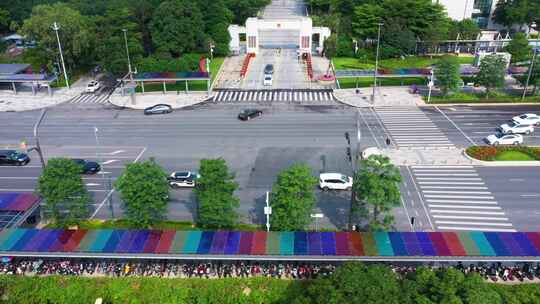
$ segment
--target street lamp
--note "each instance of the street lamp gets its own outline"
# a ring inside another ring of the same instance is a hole
[[[67,88],[70,89],[67,72],[66,69],[64,60],[63,55],[62,49],[59,37],[58,30],[61,28],[56,24],[58,23],[54,22],[53,25],[52,29],[55,31],[58,45],[60,56],[61,61],[64,73],[64,74],[66,85]]]
[[[353,39],[354,47],[354,53],[357,54],[358,50],[358,41],[355,39]]]
[[[427,102],[429,105],[431,97],[432,93],[432,89],[434,85],[434,73],[432,69],[430,72],[430,79],[428,85],[429,90],[428,91],[428,97]]]
[[[380,45],[381,28],[383,24],[384,23],[378,23],[378,36],[377,40],[376,57],[375,69],[374,76],[374,81],[372,97],[371,98],[373,103],[375,100],[376,86],[377,84],[378,68],[379,51]]]
[[[522,96],[522,100],[524,100],[526,96],[526,94],[529,84],[531,76],[533,71],[537,53],[536,49],[534,49],[533,52],[532,61],[531,59],[531,64],[530,64],[527,78],[525,86],[523,92]]]
[[[270,227],[270,225],[269,218],[272,213],[272,209],[269,205],[269,193],[267,190],[266,195],[266,205],[264,208],[264,213],[266,216],[266,224],[267,232],[269,231]]]
[[[310,215],[311,218],[315,218],[315,231],[318,231],[318,218],[322,218],[325,216],[321,213],[316,213],[314,214],[310,214]]]
[[[128,71],[130,76],[130,80],[133,81],[132,70],[131,64],[129,51],[127,39],[127,29],[122,29],[124,37],[125,43],[125,47],[127,56],[128,66]]]
[[[213,60],[213,54],[215,46],[213,43],[210,43],[209,47],[210,51],[210,59]]]
[[[43,169],[45,169],[45,165],[46,166],[42,152],[39,141],[38,130],[40,125],[43,120],[47,110],[46,108],[43,108],[39,117],[34,126],[33,132],[35,141],[36,143],[36,147],[34,148],[38,153],[42,166]]]
[[[357,139],[356,152],[354,158],[351,154],[351,166],[353,173],[353,179],[354,179],[359,168],[357,167],[359,166],[358,162],[360,157],[361,151],[360,152],[361,146],[361,139],[360,120],[361,112],[357,109],[356,122],[357,133],[356,135]],[[356,194],[355,194],[354,185],[351,190],[351,194],[349,210],[348,229],[351,230],[352,226],[352,221],[354,205]],[[348,151],[351,151],[351,144],[348,132],[345,135],[348,145]]]

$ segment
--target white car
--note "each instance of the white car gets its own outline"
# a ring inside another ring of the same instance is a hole
[[[272,86],[272,75],[267,74],[265,75],[264,76],[263,85],[266,86]]]
[[[364,159],[366,159],[373,155],[383,155],[380,149],[376,147],[371,147],[364,149],[361,154],[361,158]]]
[[[94,80],[91,80],[87,85],[85,89],[85,92],[90,93],[94,93],[99,90],[100,86],[100,83],[98,81]]]
[[[196,180],[200,178],[200,176],[198,173],[189,171],[183,171],[181,172],[172,172],[168,178],[169,185],[174,188],[191,188],[195,187],[196,183]]]
[[[319,186],[323,191],[332,190],[351,190],[353,185],[353,178],[339,173],[321,173],[319,180]]]
[[[517,116],[513,117],[512,120],[517,123],[521,125],[533,125],[540,126],[540,116],[539,116],[535,114],[527,113],[528,114],[524,114]]]
[[[499,134],[494,134],[489,136],[485,139],[488,144],[491,145],[495,146],[500,144],[503,145],[518,145],[523,143],[523,138],[521,135],[517,134],[505,134],[497,133]]]
[[[534,127],[531,125],[522,125],[514,121],[513,121],[506,124],[501,125],[498,129],[504,134],[529,134],[533,132],[534,132]]]

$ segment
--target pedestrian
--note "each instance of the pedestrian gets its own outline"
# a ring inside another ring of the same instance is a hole
[[[390,137],[386,137],[386,142],[387,146],[389,146],[391,142],[389,138]]]

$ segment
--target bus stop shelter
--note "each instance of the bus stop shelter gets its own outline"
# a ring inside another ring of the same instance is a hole
[[[52,95],[50,84],[57,79],[56,75],[51,75],[39,73],[40,74],[31,73],[31,69],[29,64],[0,64],[0,83],[10,83],[14,93],[17,94],[17,89],[16,84],[21,83],[30,83],[33,95],[36,95],[39,86],[46,86],[48,90],[48,94]]]
[[[210,95],[211,81],[210,74],[207,72],[147,72],[134,74],[133,76],[127,75],[121,79],[122,95],[124,95],[126,91],[125,89],[134,90],[137,85],[141,86],[142,93],[145,93],[145,83],[161,83],[163,88],[163,93],[167,93],[167,83],[182,81],[185,81],[185,91],[189,93],[189,81],[206,81],[208,94]]]

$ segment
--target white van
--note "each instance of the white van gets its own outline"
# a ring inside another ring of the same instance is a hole
[[[266,86],[272,86],[272,75],[268,74],[265,74],[264,76],[263,85]]]

